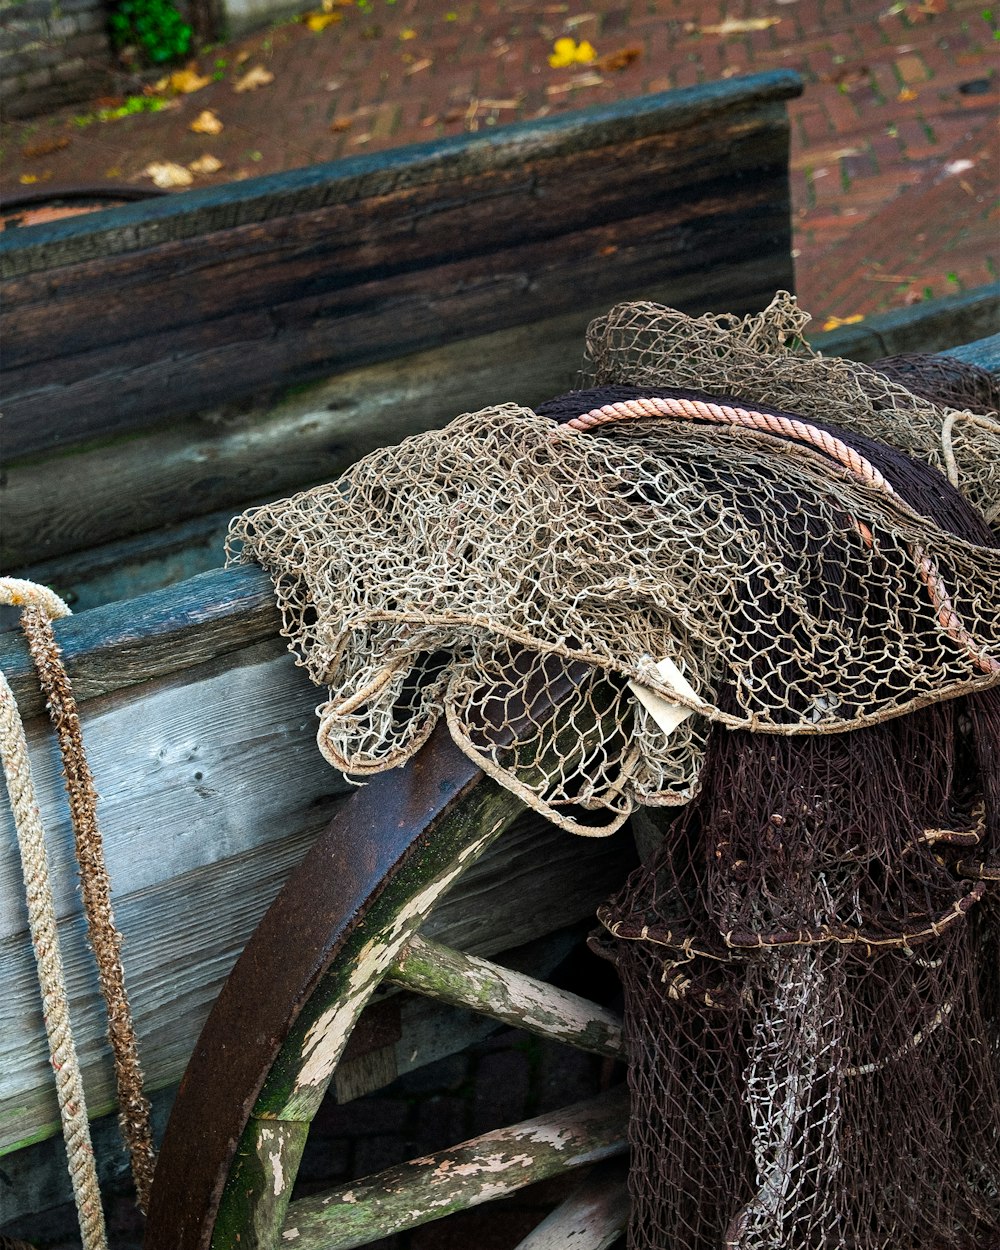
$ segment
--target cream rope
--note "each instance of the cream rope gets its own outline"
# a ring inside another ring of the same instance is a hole
[[[4,675],[0,672],[0,753],[17,834],[25,886],[29,925],[42,994],[43,1014],[53,1068],[72,1184],[84,1250],[107,1250],[107,1239],[85,1103],[82,1077],[71,1033],[64,973],[60,953],[44,837],[27,750],[26,738],[14,696]],[[23,582],[10,586],[12,579],[0,579],[0,600],[18,605],[30,601]],[[44,600],[47,610],[60,605],[68,613],[61,599]]]

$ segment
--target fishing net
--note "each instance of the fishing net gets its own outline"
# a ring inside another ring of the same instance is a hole
[[[1000,544],[988,525],[1000,513],[1000,426],[994,418],[936,404],[866,366],[814,356],[800,340],[805,318],[786,295],[756,318],[693,318],[648,304],[621,306],[590,328],[594,386],[531,409],[499,405],[367,456],[337,482],[252,511],[233,522],[230,550],[270,570],[292,652],[330,696],[318,709],[320,750],[353,777],[393,767],[414,755],[443,715],[455,740],[481,767],[561,826],[586,835],[615,830],[638,804],[674,809],[660,851],[603,910],[604,950],[621,969],[631,1054],[633,1250],[991,1250],[1000,1232],[1000,921],[996,896],[1000,864]]]
[[[781,734],[828,733],[865,726],[1000,682],[999,551],[933,523],[916,494],[920,462],[943,465],[941,430],[948,422],[958,487],[980,508],[997,505],[1000,424],[939,408],[859,365],[783,354],[779,344],[802,328],[802,316],[787,299],[759,318],[691,319],[646,305],[625,306],[591,332],[598,382],[617,384],[618,410],[601,415],[604,392],[571,395],[568,410],[492,407],[364,457],[338,481],[237,517],[229,541],[272,572],[290,646],[330,697],[320,708],[319,747],[332,764],[357,777],[398,765],[419,749],[443,714],[463,751],[549,818],[579,833],[611,832],[636,805],[682,805],[694,796],[711,725]],[[876,465],[875,438],[900,449],[885,473]],[[697,713],[665,731],[662,703]],[[948,485],[934,474],[919,488],[932,496]],[[686,390],[702,370],[708,382]]]

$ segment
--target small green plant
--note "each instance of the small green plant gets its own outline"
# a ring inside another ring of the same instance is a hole
[[[93,113],[78,115],[73,118],[73,124],[79,128],[84,128],[98,122],[107,122],[142,113],[158,111],[165,107],[166,102],[162,97],[133,95],[126,98],[122,105],[102,108]]]
[[[148,61],[154,64],[161,64],[179,59],[189,51],[192,40],[192,28],[183,19],[171,0],[120,0],[110,17],[111,38],[116,48],[136,46]]]

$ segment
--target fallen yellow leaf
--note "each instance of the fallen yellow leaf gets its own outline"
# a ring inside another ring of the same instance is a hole
[[[691,33],[725,36],[769,29],[781,21],[780,17],[764,17],[743,19],[728,18],[720,23],[702,26],[695,23],[688,23],[686,29]]]
[[[399,36],[400,40],[408,41],[417,37],[417,31],[412,28],[406,28],[401,31]]]
[[[586,39],[578,44],[572,37],[562,37],[555,40],[552,54],[547,58],[551,68],[563,68],[578,64],[591,64],[596,58],[596,53],[592,45]]]
[[[900,102],[910,102],[918,98],[918,93],[911,88],[907,87],[899,91],[896,99]]]
[[[864,320],[864,314],[853,314],[843,318],[832,316],[828,317],[824,322],[822,326],[822,331],[828,331],[833,330],[845,325],[855,324]]]
[[[220,134],[224,127],[223,123],[213,110],[203,110],[190,124],[189,129],[196,133],[215,135]]]
[[[201,157],[190,163],[187,168],[193,173],[198,174],[209,175],[215,173],[223,167],[223,162],[213,155],[206,153]]]
[[[302,15],[302,19],[310,30],[317,33],[321,32],[329,26],[342,21],[342,14],[338,12],[313,12]]]
[[[174,72],[156,84],[156,90],[170,90],[177,94],[189,94],[205,88],[212,80],[210,76],[199,75],[196,71],[190,68],[186,68]]]
[[[19,182],[24,185],[30,185],[39,181],[38,175],[28,173],[24,173],[19,176]]]
[[[142,171],[146,176],[150,177],[156,186],[162,189],[167,189],[191,185],[193,181],[193,174],[183,166],[169,160],[160,162],[152,162]]]
[[[238,93],[256,89],[269,84],[274,80],[274,74],[262,66],[254,66],[233,85],[233,90]]]

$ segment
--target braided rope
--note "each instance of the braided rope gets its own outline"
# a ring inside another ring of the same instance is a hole
[[[581,432],[591,431],[605,424],[624,420],[657,417],[697,419],[782,435],[816,447],[840,463],[861,480],[896,498],[897,492],[877,468],[862,455],[831,434],[800,420],[777,414],[712,402],[673,397],[641,397],[608,404],[579,415],[565,423],[568,428]],[[1000,660],[988,655],[966,629],[952,601],[946,585],[931,557],[918,547],[912,550],[919,573],[930,594],[938,622],[949,636],[962,645],[979,671],[986,673],[1000,672]],[[869,529],[857,522],[863,540],[871,547],[874,540]]]
[[[59,743],[73,828],[89,937],[97,964],[100,988],[106,1004],[109,1039],[113,1054],[119,1104],[119,1123],[129,1154],[139,1209],[146,1213],[155,1162],[149,1102],[145,1095],[134,1024],[127,995],[121,954],[122,936],[116,926],[112,910],[110,884],[97,817],[97,792],[84,751],[78,710],[49,619],[41,607],[25,607],[22,624]]]
[[[60,952],[43,829],[29,761],[25,733],[11,688],[0,672],[0,755],[15,823],[24,879],[30,933],[40,981],[44,1018],[68,1158],[70,1174],[84,1250],[107,1250],[107,1238],[85,1103],[82,1076],[71,1032],[64,972]],[[18,586],[2,596],[7,602],[24,603],[23,590]]]

